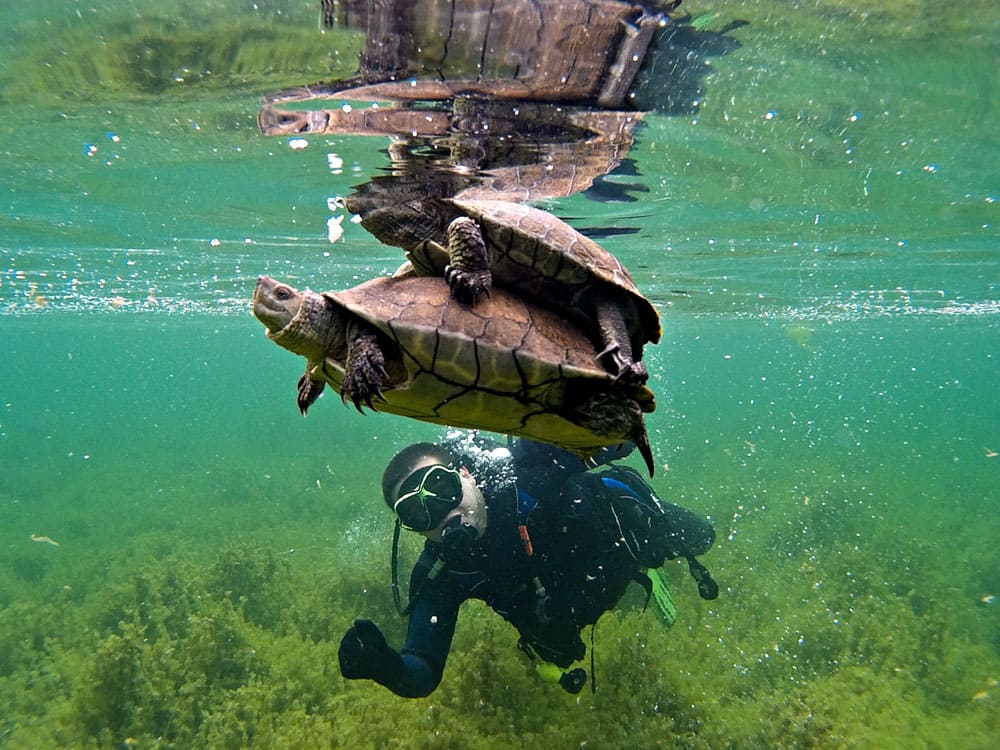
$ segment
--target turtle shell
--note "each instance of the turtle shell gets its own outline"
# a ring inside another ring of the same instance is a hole
[[[606,445],[632,440],[645,431],[641,412],[654,409],[654,394],[645,386],[619,384],[598,362],[594,345],[579,329],[553,312],[498,289],[471,309],[452,299],[447,283],[442,278],[409,276],[400,278],[379,278],[345,291],[323,293],[326,298],[349,315],[365,321],[378,332],[389,377],[382,387],[384,400],[374,402],[377,410],[441,424],[518,435],[556,444],[581,455],[589,455]],[[606,430],[580,419],[578,408],[590,398],[604,395],[622,404],[621,412],[635,412],[627,419],[611,419]],[[340,391],[345,362],[328,357],[311,371]]]
[[[524,204],[505,201],[448,199],[441,201],[409,204],[372,217],[376,226],[364,225],[380,237],[398,238],[416,272],[425,275],[442,275],[449,260],[445,230],[452,219],[466,215],[478,223],[483,237],[493,254],[492,276],[495,285],[516,291],[566,314],[589,332],[596,326],[592,306],[588,301],[588,295],[604,295],[623,305],[632,345],[638,360],[645,342],[657,343],[661,335],[659,315],[650,301],[643,296],[629,272],[612,253],[550,213]],[[388,222],[387,215],[399,210],[399,217],[391,227],[377,225]],[[403,232],[402,223],[410,224],[410,231]],[[435,215],[440,205],[442,216]]]

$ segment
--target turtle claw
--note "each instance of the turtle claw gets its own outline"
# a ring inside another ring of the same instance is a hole
[[[614,382],[624,385],[644,385],[648,380],[648,370],[642,362],[637,362],[623,356],[619,345],[615,343],[610,345],[596,356],[600,362],[610,357],[610,365],[608,369],[613,372],[617,371],[614,375]]]
[[[297,402],[299,409],[303,416],[307,415],[308,410],[311,406],[319,397],[322,393],[325,387],[325,382],[311,379],[307,373],[301,376],[297,384]]]
[[[444,268],[444,276],[448,283],[451,290],[452,297],[462,304],[470,306],[474,305],[481,295],[490,296],[492,279],[490,271],[470,271],[458,268],[449,264]]]
[[[351,397],[354,406],[361,415],[365,414],[363,405],[367,406],[372,411],[377,411],[373,402],[375,398],[381,401],[385,401],[384,395],[378,386],[374,386],[371,391],[363,395],[359,394]],[[342,392],[342,400],[346,404],[346,399]]]
[[[617,374],[614,378],[615,382],[625,385],[644,385],[648,380],[649,375],[647,369],[643,363],[639,362],[632,362],[628,364],[622,364]]]
[[[364,405],[373,411],[377,411],[373,399],[385,400],[380,387],[382,378],[376,374],[376,380],[370,380],[364,377],[345,378],[341,387],[341,399],[346,406],[349,398],[359,413],[364,414]],[[376,372],[373,368],[372,373]]]
[[[376,356],[372,352],[352,359],[341,384],[341,397],[346,406],[348,397],[357,410],[363,414],[365,405],[373,411],[377,411],[374,405],[374,399],[385,400],[381,388],[383,382],[388,375],[381,358],[381,352]]]
[[[348,397],[359,412],[364,414],[363,405],[367,405],[372,411],[376,411],[373,401],[374,396],[384,401],[381,386],[389,376],[385,366],[385,357],[380,347],[376,333],[368,326],[355,321],[349,329],[349,346],[340,390],[342,401],[346,406]]]

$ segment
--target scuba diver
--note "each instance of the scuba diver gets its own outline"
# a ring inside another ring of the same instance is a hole
[[[582,667],[563,672],[587,653],[580,632],[617,604],[631,581],[641,582],[650,594],[652,584],[645,571],[679,557],[686,558],[703,598],[714,599],[719,591],[713,578],[695,556],[709,551],[715,536],[710,522],[682,508],[660,501],[637,472],[623,464],[588,470],[629,453],[633,446],[604,450],[588,463],[562,449],[522,438],[507,448],[472,435],[462,440],[413,444],[397,453],[385,470],[382,483],[383,497],[396,516],[393,550],[393,591],[397,608],[409,618],[407,637],[401,653],[389,646],[376,623],[358,618],[342,639],[338,654],[342,675],[349,679],[372,679],[402,697],[424,697],[434,692],[442,677],[462,601],[480,598],[518,629],[520,649],[542,661],[538,672],[573,694],[580,691],[588,676]],[[426,536],[425,546],[411,573],[408,607],[401,608],[396,569],[400,527]]]

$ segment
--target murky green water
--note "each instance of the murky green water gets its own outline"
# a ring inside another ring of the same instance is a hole
[[[986,603],[1000,593],[1000,490],[998,154],[1000,12],[991,4],[690,2],[687,10],[750,23],[729,33],[741,46],[713,57],[696,110],[651,113],[634,148],[633,202],[597,203],[581,195],[546,206],[581,227],[635,227],[639,232],[606,239],[664,313],[666,341],[646,354],[661,407],[650,419],[660,494],[713,517],[721,540],[706,559],[724,590],[716,602],[701,603],[682,569],[670,569],[681,614],[670,633],[634,602],[596,628],[597,693],[573,698],[536,680],[509,627],[479,606],[467,606],[442,688],[426,701],[403,701],[375,685],[346,683],[335,666],[338,638],[357,615],[373,616],[398,644],[404,627],[392,612],[387,582],[390,528],[375,488],[382,466],[401,444],[439,431],[385,415],[359,416],[328,396],[302,420],[293,402],[300,361],[267,341],[245,302],[262,271],[314,288],[341,288],[396,267],[400,256],[348,223],[345,242],[327,242],[328,199],[347,194],[386,163],[382,138],[313,137],[303,151],[256,131],[257,98],[276,89],[352,72],[359,42],[348,34],[320,34],[312,3],[131,3],[34,3],[0,8],[0,170],[4,209],[0,223],[0,745],[14,747],[494,747],[500,744],[564,747],[989,747],[1000,722],[1000,604]],[[329,153],[344,159],[342,174],[331,172]]]

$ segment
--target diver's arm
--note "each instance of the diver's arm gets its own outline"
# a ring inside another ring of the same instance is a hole
[[[342,675],[348,679],[373,679],[401,697],[415,698],[427,696],[435,690],[441,679],[454,632],[461,600],[454,593],[441,586],[435,586],[433,581],[420,595],[411,614],[406,642],[401,654],[390,647],[376,624],[369,620],[356,620],[343,637],[338,654]]]
[[[453,587],[449,587],[440,579],[434,579],[421,592],[411,612],[406,641],[402,651],[403,672],[395,685],[386,684],[389,689],[404,697],[425,697],[436,689],[442,677],[454,634],[459,608],[462,600]]]

